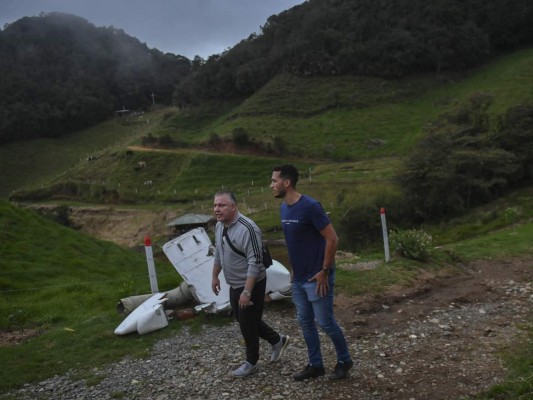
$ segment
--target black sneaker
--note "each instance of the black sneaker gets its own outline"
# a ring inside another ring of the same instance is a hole
[[[328,377],[331,380],[337,380],[346,378],[348,375],[348,371],[352,368],[354,364],[352,360],[348,360],[350,361],[342,362],[338,362],[335,367],[333,371]]]
[[[304,370],[298,373],[293,376],[296,381],[300,381],[311,378],[314,378],[325,375],[325,371],[324,367],[314,367],[310,365],[307,365]]]

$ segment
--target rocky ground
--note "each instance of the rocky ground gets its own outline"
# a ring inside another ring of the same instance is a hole
[[[254,375],[244,379],[233,379],[229,373],[243,362],[243,346],[237,326],[233,323],[219,327],[207,326],[199,333],[191,333],[185,330],[177,336],[158,342],[149,358],[142,360],[125,359],[92,372],[97,378],[90,383],[72,379],[69,374],[24,387],[9,394],[12,399],[203,399],[374,399],[415,400],[466,399],[503,380],[506,372],[499,357],[500,351],[510,348],[527,339],[524,327],[533,325],[533,259],[516,259],[506,262],[480,261],[471,265],[459,276],[438,277],[428,276],[411,289],[397,289],[378,297],[349,298],[342,296],[336,297],[336,315],[344,329],[356,364],[349,379],[332,383],[323,377],[310,381],[295,382],[291,376],[306,364],[306,349],[290,302],[277,302],[267,306],[264,319],[292,338],[283,360],[276,364],[269,364],[270,346],[264,343],[261,350],[260,370]],[[322,336],[323,352],[327,369],[331,370],[336,362],[333,349],[327,337]]]

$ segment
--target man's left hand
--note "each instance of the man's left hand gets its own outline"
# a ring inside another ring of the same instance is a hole
[[[316,293],[318,296],[323,297],[327,295],[329,289],[328,276],[326,273],[321,270],[311,278],[310,277],[309,281],[315,281],[317,282]]]

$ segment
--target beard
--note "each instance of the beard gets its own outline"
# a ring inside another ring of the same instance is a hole
[[[275,198],[284,198],[286,195],[286,191],[284,190],[280,190],[282,191],[277,191],[275,194]]]

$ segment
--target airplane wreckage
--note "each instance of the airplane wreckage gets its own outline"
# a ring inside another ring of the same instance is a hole
[[[210,313],[227,312],[231,311],[229,296],[229,287],[222,278],[220,294],[215,295],[211,288],[211,277],[214,258],[214,247],[204,228],[195,228],[164,244],[163,251],[174,267],[184,280],[178,288],[164,292],[157,292],[157,284],[152,284],[155,277],[155,269],[150,267],[151,246],[147,254],[152,288],[152,294],[136,296],[121,299],[117,305],[117,312],[128,315],[114,331],[115,335],[124,335],[135,332],[143,335],[165,327],[176,313],[176,309],[193,301],[199,303],[194,308],[193,314],[203,312]],[[266,296],[271,300],[280,300],[291,296],[291,280],[290,273],[279,261],[273,260],[273,264],[267,269]]]

